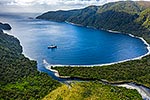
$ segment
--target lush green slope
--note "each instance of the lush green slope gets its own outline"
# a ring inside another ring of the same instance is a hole
[[[60,83],[54,80],[48,76],[49,75],[37,71],[36,65],[36,61],[32,61],[22,55],[22,48],[20,45],[19,41],[15,37],[5,34],[1,29],[0,31],[0,100],[32,100],[30,99],[34,100],[41,99],[51,91],[60,86]]]
[[[121,88],[107,85],[104,85],[98,82],[80,82],[82,83],[77,83],[71,84],[71,87],[69,87],[65,85],[62,86],[53,91],[42,100],[142,100],[141,96],[140,96],[136,90],[129,90],[125,88]]]
[[[111,10],[113,10],[119,12],[123,12],[131,14],[135,14],[140,12],[146,8],[148,8],[144,6],[146,5],[141,5],[140,2],[124,1],[126,2],[122,1],[119,1],[121,2],[117,2],[109,3],[99,7],[98,11],[99,13],[104,12]]]
[[[60,74],[60,75],[65,76],[78,77],[94,79],[101,80],[101,79],[105,79],[112,82],[119,81],[130,81],[139,83],[144,85],[150,87],[150,56],[146,56],[140,60],[129,61],[122,63],[111,65],[106,66],[88,67],[54,67],[54,69],[58,70]]]
[[[147,9],[141,12],[139,16],[136,20],[136,22],[140,24],[144,27],[150,30],[150,8],[148,9]]]
[[[41,19],[45,19],[55,21],[65,22],[65,21],[77,24],[81,24],[80,25],[93,27],[99,29],[108,30],[119,31],[125,33],[130,33],[135,35],[144,37],[149,43],[150,41],[150,35],[149,28],[150,30],[149,23],[149,17],[145,18],[142,20],[138,17],[140,17],[144,14],[143,13],[146,15],[150,13],[146,10],[150,8],[150,2],[142,2],[124,1],[119,1],[121,2],[109,3],[102,6],[90,6],[83,9],[76,10],[62,11],[50,11],[39,16],[37,18]],[[141,21],[145,20],[144,21],[142,24]],[[139,18],[140,22],[138,21],[137,21]],[[145,10],[147,11],[144,11]]]

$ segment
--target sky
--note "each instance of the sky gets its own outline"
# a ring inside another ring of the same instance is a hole
[[[83,8],[90,5],[102,5],[106,3],[111,2],[120,1],[118,0],[0,0],[0,12],[42,12],[46,11],[44,12],[51,10],[56,11],[54,10],[58,10],[62,9],[60,10],[76,9]]]

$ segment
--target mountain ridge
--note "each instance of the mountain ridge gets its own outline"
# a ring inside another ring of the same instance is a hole
[[[120,2],[115,2],[104,4],[106,5],[98,6],[89,6],[85,8],[81,9],[70,10],[66,11],[58,10],[60,11],[50,11],[45,13],[41,15],[36,17],[38,19],[44,19],[53,21],[64,22],[66,21],[72,23],[84,26],[88,26],[93,27],[97,29],[109,30],[122,32],[123,33],[129,33],[138,36],[142,37],[145,39],[150,43],[150,36],[149,32],[150,28],[149,20],[150,20],[148,16],[149,16],[149,13],[145,11],[148,14],[144,14],[147,16],[147,20],[140,18],[139,18],[142,14],[144,10],[146,10],[150,8],[150,2],[146,1],[118,1]],[[138,22],[137,19],[140,19]]]

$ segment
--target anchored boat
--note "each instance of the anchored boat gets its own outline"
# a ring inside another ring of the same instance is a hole
[[[49,48],[47,49],[53,49],[58,47],[56,45],[52,45],[47,47]]]

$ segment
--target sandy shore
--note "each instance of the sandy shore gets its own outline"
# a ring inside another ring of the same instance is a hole
[[[70,76],[60,76],[58,71],[51,68],[53,66],[49,65],[49,63],[44,59],[43,61],[44,67],[54,73],[55,76],[59,78],[70,78]]]

